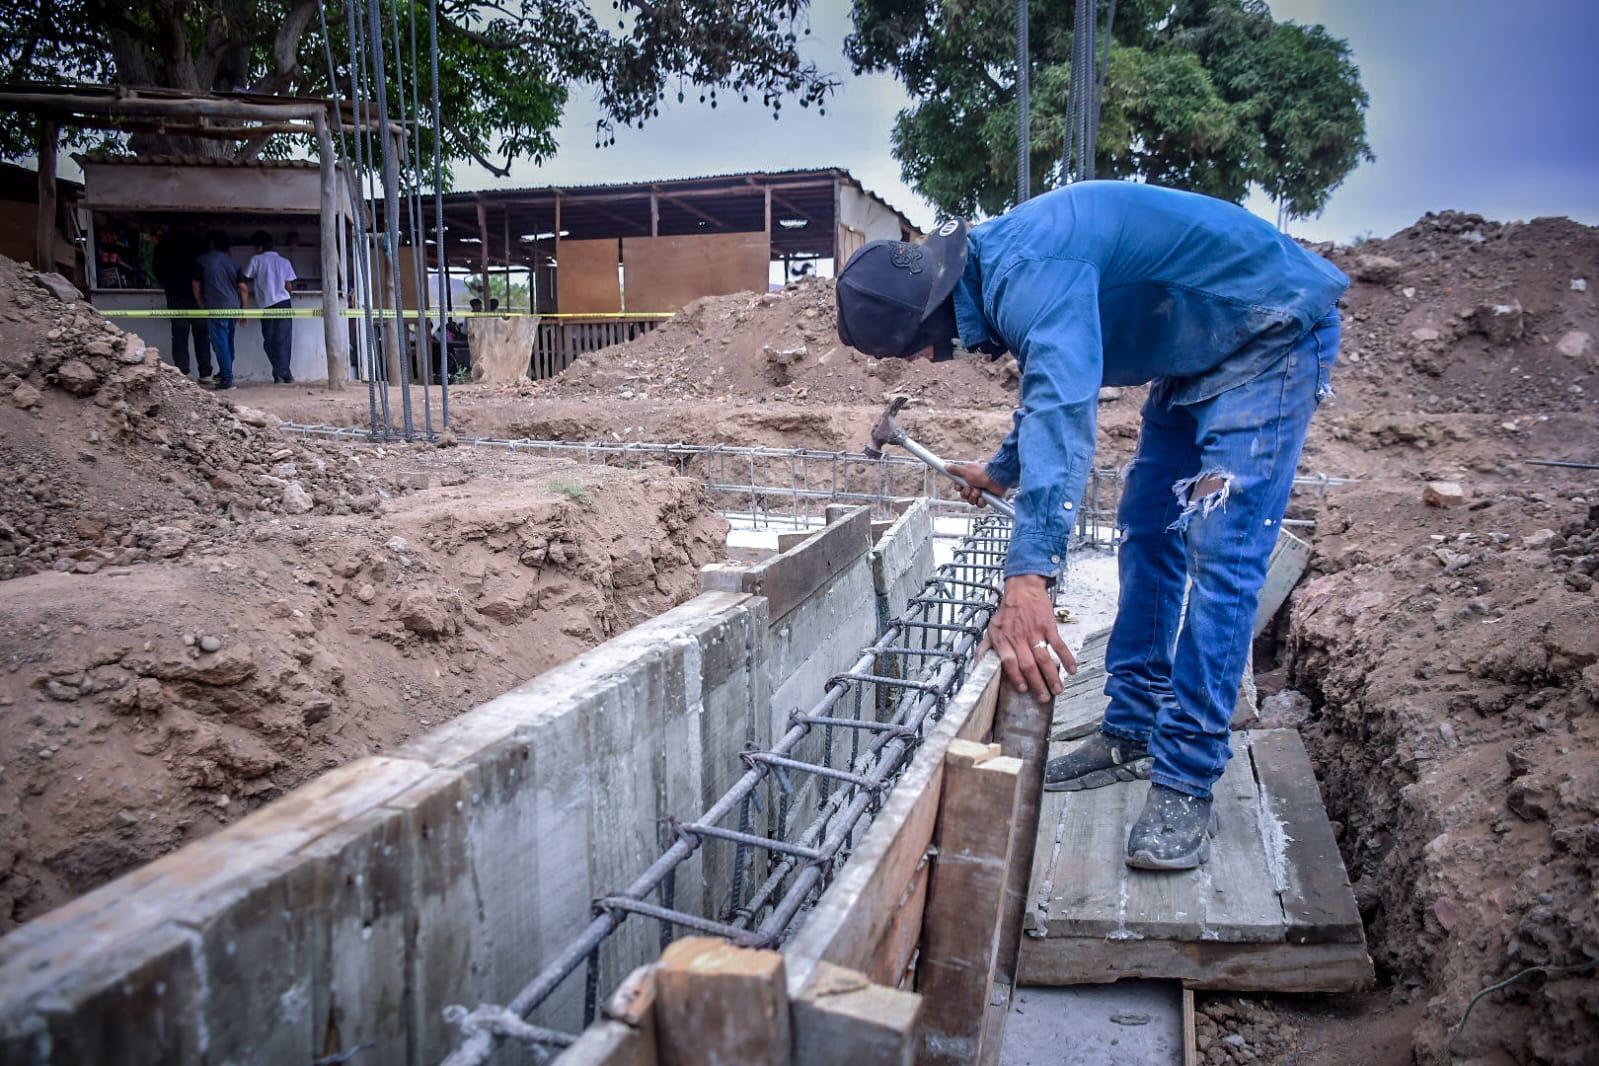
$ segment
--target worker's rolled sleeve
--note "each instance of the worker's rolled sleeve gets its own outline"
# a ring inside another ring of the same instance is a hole
[[[1017,515],[1005,576],[1057,574],[1065,562],[1068,539],[1091,467],[1095,438],[1098,390],[1102,379],[1102,354],[1098,307],[1098,274],[1092,265],[1077,259],[1025,259],[1009,268],[994,288],[990,306],[992,320],[1022,365],[1022,409],[1014,425],[1015,453],[1019,466]],[[1004,445],[995,461],[1004,459]]]

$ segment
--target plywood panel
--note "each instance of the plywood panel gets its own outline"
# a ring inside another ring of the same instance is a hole
[[[620,281],[617,268],[618,244],[615,238],[598,240],[574,241],[563,240],[558,243],[556,276],[557,312],[565,314],[615,313],[622,310]]]
[[[766,292],[769,283],[770,243],[765,232],[734,233],[680,236],[624,238],[622,244],[627,310],[632,313],[675,311],[698,297],[745,291]]]

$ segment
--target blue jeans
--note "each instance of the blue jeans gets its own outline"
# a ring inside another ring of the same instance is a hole
[[[261,323],[264,349],[272,369],[274,382],[288,383],[293,380],[290,368],[292,353],[292,338],[293,320],[289,318],[262,318]],[[272,309],[288,309],[292,306],[289,299],[271,305]]]
[[[1118,556],[1120,581],[1118,614],[1107,646],[1108,706],[1102,730],[1107,735],[1148,744],[1153,758],[1151,780],[1189,795],[1207,798],[1230,757],[1229,725],[1251,641],[1257,598],[1286,508],[1309,423],[1321,399],[1328,395],[1341,329],[1336,309],[1299,340],[1281,362],[1256,378],[1209,399],[1184,406],[1172,405],[1164,381],[1156,383],[1144,408],[1138,450],[1128,470],[1117,519],[1122,533]]]
[[[234,347],[236,320],[231,318],[224,319],[212,318],[208,320],[210,343],[217,362],[217,383],[221,386],[231,386],[233,382]]]

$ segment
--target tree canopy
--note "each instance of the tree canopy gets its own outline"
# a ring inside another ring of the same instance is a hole
[[[1237,201],[1258,185],[1293,218],[1319,214],[1330,194],[1359,163],[1373,158],[1364,133],[1368,98],[1346,44],[1319,27],[1275,21],[1263,0],[1117,0],[1095,161],[1097,174],[1179,187]],[[892,147],[905,179],[947,215],[996,215],[1014,204],[1016,179],[1015,4],[1007,0],[853,0],[854,31],[845,46],[855,72],[892,71],[916,102],[898,115]],[[1072,46],[1073,0],[1032,0],[1030,10],[1032,102],[1031,169],[1034,193],[1061,183]]]
[[[443,144],[447,160],[473,159],[502,175],[516,158],[544,159],[555,151],[555,135],[571,85],[588,85],[596,94],[602,114],[595,139],[613,139],[614,123],[642,126],[670,95],[698,94],[714,107],[718,92],[758,97],[777,115],[785,99],[796,98],[802,106],[823,106],[837,80],[800,58],[796,44],[808,31],[808,0],[612,0],[612,21],[603,22],[587,0],[437,0]],[[366,42],[360,30],[354,51],[347,30],[348,2],[365,14],[362,0],[296,0],[0,0],[0,80],[54,83],[86,82],[127,86],[314,96],[351,95],[352,58]],[[403,116],[412,104],[411,70],[419,68],[425,156],[431,157],[427,0],[381,0],[391,116]],[[0,157],[16,158],[34,151],[31,117],[0,115]],[[283,139],[185,144],[183,150],[246,156],[286,152]],[[135,152],[172,150],[171,139],[138,134],[125,143]],[[101,133],[62,131],[70,144],[97,143]],[[417,34],[418,63],[411,66],[412,24]]]

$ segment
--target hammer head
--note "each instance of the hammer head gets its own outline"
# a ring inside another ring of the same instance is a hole
[[[870,442],[864,449],[864,453],[871,458],[881,458],[885,445],[901,443],[905,436],[904,430],[898,423],[896,415],[909,403],[909,397],[902,395],[894,398],[873,425]]]

